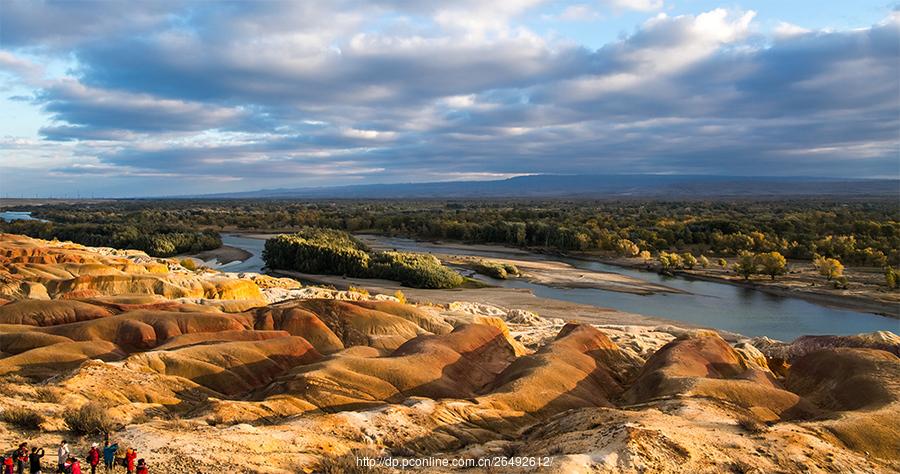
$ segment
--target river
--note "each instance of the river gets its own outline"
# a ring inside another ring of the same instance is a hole
[[[523,258],[561,261],[583,269],[621,274],[686,291],[682,294],[665,294],[639,295],[595,289],[565,289],[536,284],[520,279],[501,280],[487,279],[494,285],[512,288],[525,288],[531,290],[536,296],[617,309],[622,311],[686,322],[700,326],[717,328],[750,336],[765,336],[782,340],[791,340],[801,335],[814,334],[846,335],[884,330],[900,333],[900,321],[875,314],[823,306],[799,298],[780,296],[740,286],[678,277],[666,277],[654,273],[608,265],[603,263],[517,252],[513,253],[422,243],[407,239],[375,237],[379,245],[400,250],[500,258]],[[263,265],[261,258],[264,240],[223,234],[223,243],[243,249],[254,255],[248,261],[222,266],[223,271],[260,271]]]
[[[43,220],[31,216],[31,212],[25,211],[4,211],[0,213],[0,220],[9,222],[19,220],[30,221],[32,220],[43,221]]]

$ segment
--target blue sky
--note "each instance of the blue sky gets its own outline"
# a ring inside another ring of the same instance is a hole
[[[900,16],[896,3],[880,1],[813,1],[599,0],[574,2],[526,0],[268,2],[148,1],[130,2],[2,0],[0,12],[0,196],[148,196],[344,184],[499,178],[532,173],[635,173],[900,177]]]

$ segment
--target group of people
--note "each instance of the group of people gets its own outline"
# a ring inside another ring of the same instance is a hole
[[[126,474],[149,474],[149,468],[144,459],[137,459],[137,451],[131,448],[126,449],[123,459],[116,457],[119,447],[117,443],[110,444],[108,440],[104,443],[104,448],[100,449],[98,443],[93,443],[90,449],[85,455],[83,461],[73,455],[67,441],[62,440],[57,449],[57,466],[56,473],[71,474],[96,474],[102,458],[106,473],[113,472],[117,464],[123,467]],[[25,474],[26,470],[30,474],[50,473],[42,470],[42,462],[45,452],[43,448],[29,448],[27,443],[22,443],[9,455],[0,454],[0,474]]]

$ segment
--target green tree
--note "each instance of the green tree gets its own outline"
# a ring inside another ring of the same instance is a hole
[[[727,268],[728,264],[727,260],[724,258],[720,258],[719,257],[718,264],[723,270]]]
[[[693,269],[698,263],[697,258],[693,256],[690,252],[686,252],[682,254],[682,258],[683,266],[688,269]]]
[[[773,281],[777,275],[781,275],[787,273],[787,262],[784,256],[778,252],[773,251],[766,253],[762,253],[755,256],[756,261],[760,268],[762,273],[770,276]]]
[[[699,265],[703,268],[708,268],[710,264],[709,260],[706,256],[702,255],[698,258]]]

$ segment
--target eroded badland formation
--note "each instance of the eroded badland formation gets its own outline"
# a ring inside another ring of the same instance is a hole
[[[154,259],[136,251],[118,251],[2,234],[0,252],[0,411],[34,410],[44,418],[36,431],[0,421],[0,448],[11,451],[20,440],[51,448],[66,436],[78,454],[99,437],[70,435],[63,415],[89,403],[100,404],[115,423],[111,438],[138,450],[156,472],[345,472],[357,470],[356,456],[483,458],[502,456],[550,457],[550,467],[527,469],[542,472],[894,472],[900,469],[900,339],[889,332],[847,337],[806,337],[790,345],[766,340],[723,339],[717,333],[669,327],[602,326],[546,319],[526,311],[494,307],[487,302],[462,302],[445,307],[403,304],[390,297],[306,287],[287,279],[186,269],[175,261]],[[523,472],[521,468],[494,468],[488,472]]]

